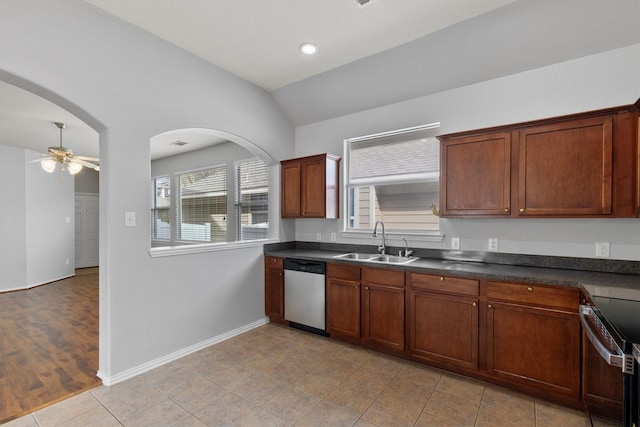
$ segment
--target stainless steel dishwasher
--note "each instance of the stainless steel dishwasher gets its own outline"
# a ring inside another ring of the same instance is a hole
[[[325,313],[325,271],[326,267],[324,262],[284,258],[284,316],[290,326],[316,333],[326,336]]]

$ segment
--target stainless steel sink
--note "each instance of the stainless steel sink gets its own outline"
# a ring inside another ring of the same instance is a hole
[[[362,261],[371,260],[369,259],[374,258],[380,256],[377,254],[355,253],[348,253],[340,255],[334,256],[334,258],[339,259],[355,260]]]
[[[389,255],[370,254],[360,253],[348,253],[340,255],[334,256],[334,258],[339,259],[380,263],[389,264],[407,264],[412,262],[418,259],[417,257],[405,257]]]
[[[391,264],[407,264],[412,262],[418,259],[417,257],[408,257],[388,255],[379,255],[375,257],[368,260],[374,262],[384,263]]]

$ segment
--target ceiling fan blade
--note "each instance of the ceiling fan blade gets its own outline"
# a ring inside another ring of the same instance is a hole
[[[73,159],[78,159],[90,162],[99,163],[99,158],[95,157],[91,157],[74,155]]]
[[[76,162],[84,166],[96,170],[94,169],[99,168],[99,166],[95,164],[91,163],[74,156],[72,159],[68,159],[70,163],[71,162]]]

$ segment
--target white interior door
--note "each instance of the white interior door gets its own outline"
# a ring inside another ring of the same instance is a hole
[[[98,195],[94,194],[76,194],[75,199],[75,268],[82,268],[99,266],[99,238]]]

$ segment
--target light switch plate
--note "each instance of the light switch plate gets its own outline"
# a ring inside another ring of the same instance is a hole
[[[488,244],[488,250],[491,251],[498,251],[498,239],[496,238],[490,238]]]
[[[320,241],[322,240],[322,236],[321,232],[317,232],[316,234],[316,238],[319,242]]]
[[[125,212],[125,226],[128,227],[132,227],[136,226],[136,219],[135,212]]]

